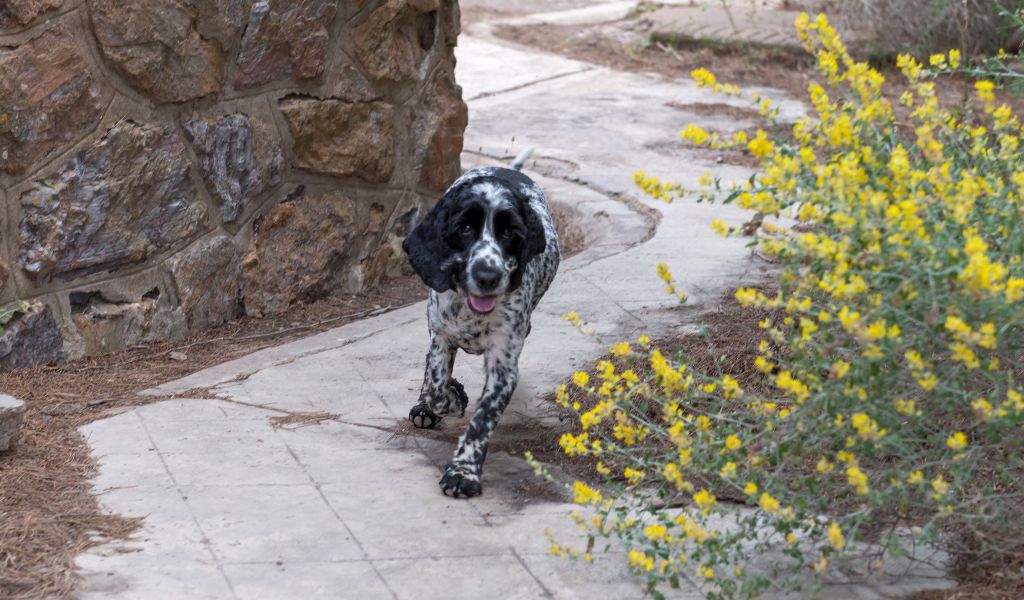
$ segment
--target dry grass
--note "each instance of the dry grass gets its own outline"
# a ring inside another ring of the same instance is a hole
[[[269,420],[272,428],[277,429],[293,430],[303,427],[319,425],[327,421],[339,420],[340,415],[323,411],[315,411],[313,412],[289,412],[288,414],[272,417]]]
[[[88,481],[95,473],[95,464],[76,427],[87,420],[80,417],[48,417],[32,404],[15,449],[0,458],[0,597],[10,600],[37,598],[71,598],[76,584],[73,566],[75,556],[91,546],[108,539],[124,538],[135,530],[139,520],[103,514],[89,491]]]
[[[1024,4],[1019,0],[834,0],[826,5],[826,10],[838,14],[846,29],[868,34],[869,44],[866,50],[885,55],[906,52],[925,55],[957,48],[966,54],[974,56],[992,53],[1009,45],[1013,32],[1011,25],[999,12],[999,8],[1020,9]]]

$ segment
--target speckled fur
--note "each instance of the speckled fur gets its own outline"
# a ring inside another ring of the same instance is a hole
[[[518,360],[531,326],[531,314],[548,288],[558,268],[560,255],[557,236],[545,196],[539,186],[516,170],[497,168],[483,168],[467,172],[454,183],[440,203],[408,239],[405,247],[414,267],[431,289],[427,313],[431,340],[420,398],[410,413],[410,418],[417,427],[433,427],[446,414],[463,415],[469,401],[460,384],[452,378],[452,369],[457,350],[484,357],[486,383],[465,431],[440,483],[443,493],[459,497],[470,497],[481,493],[480,478],[489,440],[518,383]],[[520,266],[517,256],[507,256],[485,227],[470,250],[461,254],[445,252],[446,244],[434,239],[452,227],[445,219],[466,202],[486,203],[489,223],[494,211],[518,202],[523,211],[532,210],[534,219],[528,214],[525,244],[542,244],[544,249]],[[502,270],[501,288],[505,290],[493,311],[487,314],[476,313],[468,306],[466,290],[474,285],[467,273],[477,260]]]

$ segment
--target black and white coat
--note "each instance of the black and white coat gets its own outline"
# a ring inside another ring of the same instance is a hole
[[[480,399],[439,484],[445,494],[467,498],[481,493],[481,474],[489,440],[519,381],[518,360],[531,327],[531,314],[550,285],[560,262],[558,239],[543,190],[515,168],[479,168],[461,175],[402,245],[417,273],[431,289],[427,314],[431,339],[420,396],[409,417],[416,427],[434,427],[445,414],[464,415],[469,400],[461,384],[451,376],[457,350],[484,357],[486,380]]]

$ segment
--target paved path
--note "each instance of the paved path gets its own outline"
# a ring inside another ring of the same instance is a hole
[[[496,451],[487,458],[483,496],[469,501],[443,497],[436,484],[453,445],[395,433],[416,398],[428,338],[422,303],[217,366],[152,391],[163,395],[206,386],[221,400],[179,399],[136,408],[82,428],[101,464],[95,489],[110,512],[146,517],[137,541],[94,550],[78,558],[85,579],[81,596],[87,599],[286,598],[420,599],[443,598],[639,598],[639,584],[626,575],[621,555],[602,556],[592,568],[547,556],[546,527],[568,542],[581,537],[566,515],[572,507],[551,494],[523,494],[538,485],[521,460]],[[748,175],[744,170],[716,164],[680,144],[674,132],[697,115],[686,114],[687,103],[718,101],[690,84],[616,72],[497,44],[482,31],[460,39],[458,76],[470,101],[471,124],[466,139],[466,164],[492,164],[491,156],[508,156],[527,142],[538,150],[528,171],[546,187],[554,201],[570,205],[590,222],[591,248],[566,262],[536,314],[522,364],[523,379],[495,443],[530,430],[516,424],[544,425],[545,413],[538,399],[575,368],[599,356],[605,344],[572,331],[559,317],[571,308],[593,321],[605,342],[645,332],[665,334],[734,285],[758,274],[742,240],[722,240],[708,230],[713,217],[739,224],[744,215],[724,207],[682,203],[658,207],[664,218],[651,237],[651,219],[616,199],[634,192],[630,174],[639,166],[692,183],[708,168],[731,180]],[[664,295],[652,265],[669,260],[694,303],[682,309]],[[271,417],[315,410],[338,414],[338,420],[292,430],[272,428]],[[482,386],[481,361],[461,355],[455,373],[471,391]],[[872,597],[871,588],[833,589],[827,597]],[[710,125],[729,130],[749,124],[718,119]],[[464,422],[447,418],[442,426],[454,436]]]

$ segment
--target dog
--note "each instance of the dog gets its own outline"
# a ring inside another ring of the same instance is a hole
[[[427,314],[431,340],[421,392],[408,417],[416,428],[433,428],[446,415],[464,415],[469,401],[463,386],[451,376],[457,350],[484,357],[486,383],[471,418],[439,483],[444,494],[464,499],[482,493],[481,476],[489,440],[512,396],[519,379],[518,360],[531,327],[531,315],[553,280],[560,261],[559,241],[543,190],[520,170],[530,153],[526,151],[515,159],[510,168],[488,167],[471,170],[460,176],[402,243],[414,271],[430,289]]]

